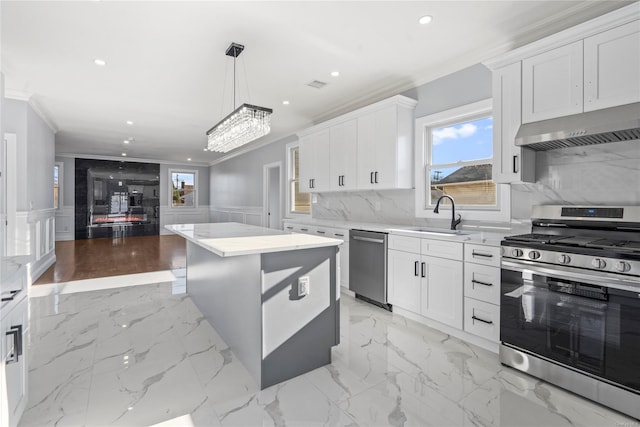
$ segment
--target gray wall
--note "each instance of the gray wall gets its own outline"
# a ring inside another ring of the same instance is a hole
[[[17,200],[17,211],[26,211],[53,208],[53,167],[55,152],[55,136],[53,132],[27,102],[9,99],[4,99],[2,111],[3,130],[8,133],[15,133],[17,138],[17,161],[15,166],[18,171],[17,189],[19,196]]]
[[[210,167],[210,205],[217,207],[250,207],[263,206],[263,165],[271,163],[281,161],[282,167],[286,169],[286,145],[297,140],[297,136],[293,135],[257,149]],[[284,172],[281,188],[283,201],[285,199],[286,175]]]
[[[62,193],[63,198],[62,203],[63,206],[75,206],[75,158],[71,157],[55,157],[55,161],[63,164],[63,170]]]

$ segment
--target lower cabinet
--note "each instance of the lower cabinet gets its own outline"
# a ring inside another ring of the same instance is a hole
[[[24,294],[21,300],[9,310],[3,309],[1,324],[1,332],[0,349],[2,357],[1,362],[3,366],[0,369],[0,386],[7,393],[0,393],[0,399],[3,410],[1,411],[2,419],[0,424],[12,427],[17,426],[27,402],[27,349],[28,317],[28,298]],[[21,293],[26,294],[25,287]]]
[[[451,244],[459,245],[459,251],[454,251],[454,256],[462,255],[462,243],[449,242],[392,235],[389,240],[388,263],[388,299],[391,304],[401,308],[459,329],[463,328],[463,265],[461,260],[442,258],[432,254],[438,255],[440,250],[450,255]],[[407,252],[396,248],[404,249],[413,247],[422,248],[421,252]]]
[[[345,229],[333,228],[311,225],[308,224],[285,221],[284,224],[284,230],[297,233],[301,233],[325,236],[326,237],[340,239],[344,242],[339,246],[338,263],[338,276],[341,287],[348,289],[349,285],[349,230]]]
[[[500,309],[499,305],[492,304],[471,298],[465,296],[464,301],[464,330],[470,333],[494,342],[498,342],[500,337]]]

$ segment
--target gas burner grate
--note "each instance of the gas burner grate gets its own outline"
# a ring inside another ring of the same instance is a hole
[[[604,239],[600,239],[588,243],[586,246],[591,248],[606,249],[611,249],[628,251],[635,252],[640,252],[640,242],[620,240]]]
[[[552,244],[559,241],[565,239],[573,237],[571,236],[560,236],[547,234],[537,233],[531,233],[529,234],[525,234],[505,237],[506,240],[526,242],[531,242],[548,244]]]

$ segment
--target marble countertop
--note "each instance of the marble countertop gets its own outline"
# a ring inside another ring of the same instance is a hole
[[[515,227],[513,228],[485,225],[486,226],[474,225],[466,225],[454,235],[449,234],[427,233],[416,231],[417,228],[437,230],[433,227],[410,225],[352,222],[343,221],[321,220],[310,218],[287,218],[282,221],[321,227],[328,227],[346,229],[360,229],[373,231],[386,232],[393,234],[403,235],[412,237],[465,242],[477,244],[483,244],[493,246],[499,246],[504,237],[509,235],[520,234],[529,232],[530,225],[525,225],[519,228]],[[448,233],[447,229],[436,229]]]
[[[203,224],[184,224],[166,225],[165,228],[208,250],[217,255],[223,257],[257,254],[332,246],[336,246],[342,243],[342,240],[312,235],[285,232],[285,231],[237,223],[207,223]]]

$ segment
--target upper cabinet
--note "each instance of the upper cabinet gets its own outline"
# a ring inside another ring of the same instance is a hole
[[[300,147],[299,151],[300,161],[299,165],[300,169],[300,191],[307,192],[324,192],[330,190],[330,172],[329,168],[322,165],[328,165],[330,157],[330,132],[328,128],[319,132],[305,136],[300,138]]]
[[[330,156],[329,160],[330,178],[331,183],[329,188],[333,191],[343,191],[355,189],[357,176],[356,172],[357,162],[357,119],[352,119],[330,128]]]
[[[636,20],[524,59],[522,63],[522,123],[528,123],[621,105],[640,101],[640,21]]]
[[[580,113],[583,109],[583,57],[582,40],[526,59],[522,61],[522,122],[527,123]]]
[[[402,96],[395,96],[352,112],[300,132],[300,175],[301,191],[318,192],[375,189],[396,189],[413,187],[413,131],[415,100]]]
[[[584,111],[589,111],[636,102],[640,101],[640,21],[635,21],[585,39],[584,44]]]
[[[494,120],[493,133],[493,174],[492,178],[495,183],[530,182],[535,182],[535,153],[528,149],[519,147],[514,144],[515,136],[521,124],[521,115],[522,97],[521,93],[522,79],[522,64],[518,62],[501,68],[493,72],[493,116]]]

